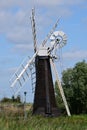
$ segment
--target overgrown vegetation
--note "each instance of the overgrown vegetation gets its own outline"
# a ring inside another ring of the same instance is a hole
[[[54,118],[50,117],[34,116],[33,116],[29,113],[27,118],[26,119],[22,118],[14,117],[13,118],[9,117],[0,117],[0,130],[86,130],[87,128],[87,116],[82,116],[84,115],[79,116],[65,117],[60,117]]]
[[[78,62],[75,66],[75,67],[67,69],[68,70],[63,71],[62,76],[62,84],[65,94],[67,100],[70,108],[71,113],[74,114],[86,114],[87,112],[87,63],[84,61],[80,62]],[[59,92],[58,89],[57,83],[55,83],[56,98],[57,100],[58,106],[62,108],[62,110],[64,110],[64,106]]]
[[[24,104],[21,104],[20,96],[18,96],[15,100],[13,96],[12,99],[7,98],[3,98],[1,101],[0,108],[0,130],[87,130],[87,114],[86,116],[87,110],[87,63],[84,62],[86,61],[84,61],[76,64],[74,68],[66,69],[68,70],[63,71],[62,80],[62,85],[64,89],[67,100],[72,114],[79,114],[79,115],[73,115],[71,117],[65,116],[66,114],[65,108],[61,98],[61,96],[59,92],[57,86],[58,88],[57,83],[55,83],[55,87],[56,97],[57,103],[59,107],[62,111],[63,115],[59,117],[45,117],[38,115],[40,116],[34,116],[31,111],[32,105],[27,103],[25,107]],[[85,115],[80,115],[81,114],[83,114]]]
[[[32,115],[31,106],[31,104],[26,104],[28,108],[27,110],[26,108],[27,116],[25,116],[24,111],[24,107],[20,106],[18,106],[18,110],[16,105],[16,107],[12,105],[13,106],[8,106],[7,108],[5,105],[5,110],[0,111],[0,130],[86,130],[87,128],[87,115],[74,116],[68,117],[68,116],[52,117],[45,117],[38,115],[40,116],[36,116]]]
[[[16,98],[13,96],[11,97],[13,98],[4,97],[3,100],[2,98],[0,102],[3,103],[14,103],[12,102],[17,103],[21,103],[21,98],[19,94]]]

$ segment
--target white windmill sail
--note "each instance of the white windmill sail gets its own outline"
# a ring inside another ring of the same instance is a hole
[[[35,66],[34,67],[35,63],[33,62],[35,62],[35,58],[37,54],[37,51],[32,57],[31,59],[28,57],[24,60],[18,69],[14,74],[10,80],[11,86],[11,88],[14,88],[15,92],[15,94],[17,94],[25,83],[26,81],[31,75],[32,74],[35,72],[35,68],[34,70]],[[32,73],[30,72],[33,71]],[[16,89],[17,86],[17,91]],[[33,77],[32,78],[33,80]]]
[[[45,46],[46,43],[51,36],[55,30],[58,24],[59,20],[59,18],[56,23],[54,25],[50,32],[49,32],[47,36],[42,43],[42,46]]]
[[[56,31],[56,33],[55,31],[51,37],[50,36],[52,47],[50,48],[50,52],[54,50],[58,47],[59,48],[63,47],[67,42],[67,38],[66,34],[62,31]],[[58,86],[62,99],[64,103],[64,105],[66,109],[67,115],[70,116],[71,116],[67,101],[65,95],[60,81],[58,75],[56,67],[52,59],[50,57],[50,60],[52,67],[53,68],[56,79]],[[55,56],[51,57],[54,58],[54,57]]]
[[[62,99],[64,103],[65,108],[68,116],[71,116],[70,112],[66,98],[64,92],[60,81],[58,75],[56,67],[53,61],[52,60],[51,58],[50,62],[51,60],[52,68],[53,68],[56,79],[58,86]]]
[[[36,30],[35,17],[35,9],[32,9],[32,16],[30,17],[31,19],[32,31],[33,36],[34,48],[34,52],[38,51],[37,50],[37,46],[36,35]]]

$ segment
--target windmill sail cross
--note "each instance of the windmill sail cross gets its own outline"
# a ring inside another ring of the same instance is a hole
[[[35,58],[37,54],[37,51],[29,61],[29,57],[26,61],[25,59],[23,63],[22,61],[22,63],[16,72],[12,77],[10,80],[11,84],[11,87],[15,87],[15,86],[17,83],[18,82],[20,86],[23,86],[24,82],[28,79],[26,78],[29,78],[30,74],[31,73],[27,70],[32,68],[30,67],[33,65],[34,65]],[[26,63],[27,63],[27,64],[26,65]],[[25,78],[25,76],[26,76],[26,77]]]
[[[51,36],[55,30],[58,24],[59,20],[59,18],[51,30],[48,34],[47,36],[42,43],[42,46],[45,46],[46,43]]]
[[[29,58],[23,62],[22,63],[19,68],[13,76],[10,81],[11,81],[11,87],[14,88],[17,90],[16,91],[15,95],[16,94],[18,93],[24,84],[27,79],[28,79],[30,75],[31,77],[32,86],[35,85],[34,104],[33,102],[33,114],[40,114],[50,116],[58,116],[60,115],[60,111],[57,107],[55,98],[55,94],[53,85],[53,81],[51,69],[51,65],[50,63],[51,57],[53,60],[57,58],[56,57],[55,54],[52,54],[53,52],[57,47],[58,46],[59,48],[57,49],[59,49],[65,45],[67,40],[67,38],[63,31],[58,31],[54,32],[58,24],[59,20],[59,18],[57,21],[42,43],[38,50],[37,49],[36,33],[35,22],[35,11],[36,10],[32,9],[32,14],[31,21],[33,37],[34,47],[34,54],[30,60]],[[58,79],[58,76],[56,70],[55,71],[59,87],[60,92],[65,105],[68,116],[70,116],[70,113],[66,99],[61,85]],[[49,38],[50,38],[51,41],[51,35],[52,37],[52,46],[47,47],[45,45]],[[17,84],[20,86],[17,89],[16,88]],[[61,39],[59,37],[60,35]],[[55,66],[54,67],[55,69]]]
[[[32,29],[33,38],[34,46],[34,52],[38,51],[37,50],[37,46],[36,37],[36,30],[35,17],[35,9],[32,9],[32,11],[31,21]]]

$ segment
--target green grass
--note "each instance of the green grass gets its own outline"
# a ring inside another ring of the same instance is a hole
[[[27,115],[29,116],[25,119],[22,117],[19,118],[17,117],[4,116],[0,117],[0,130],[87,130],[87,115],[73,116],[69,117],[65,116],[67,117],[55,117],[57,118],[51,117],[47,117],[37,116],[33,116],[30,114]]]
[[[0,104],[2,112],[1,110],[0,113],[0,130],[87,130],[87,115],[77,115],[79,116],[74,115],[70,117],[66,116],[54,117],[50,117],[36,116],[32,116],[31,111],[32,106],[31,104],[27,104],[26,107],[26,111],[27,117],[28,118],[24,119],[24,107],[20,105],[15,106],[14,104],[8,104],[10,105],[6,104]]]

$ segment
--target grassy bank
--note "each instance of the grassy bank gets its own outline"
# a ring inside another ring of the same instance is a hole
[[[87,130],[87,115],[71,116],[72,117],[65,116],[67,117],[63,116],[58,117],[54,118],[56,117],[50,117],[36,116],[32,116],[31,112],[32,106],[32,104],[26,104],[25,108],[23,104],[0,104],[0,130]],[[26,110],[26,112],[27,118],[25,115],[24,110]]]
[[[0,130],[87,130],[87,115],[74,116],[68,117],[61,117],[53,118],[38,116],[33,116],[30,114],[29,113],[26,119],[22,118],[24,117],[17,118],[19,117],[9,117],[11,116],[7,117],[9,116],[3,117],[5,116],[0,117]]]

